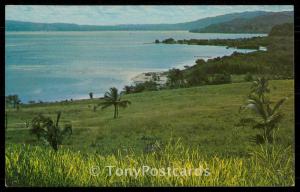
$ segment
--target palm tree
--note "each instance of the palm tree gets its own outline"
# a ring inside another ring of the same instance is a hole
[[[114,87],[111,87],[109,91],[105,93],[104,98],[105,101],[104,102],[99,104],[100,105],[102,105],[102,109],[104,109],[111,106],[114,106],[114,118],[117,118],[118,116],[119,111],[119,107],[126,108],[131,102],[127,100],[121,100],[122,94],[118,93],[118,89]]]
[[[254,111],[260,119],[257,123],[256,121],[255,124],[253,128],[261,129],[263,130],[263,134],[262,136],[263,140],[268,141],[266,142],[272,143],[274,139],[273,134],[274,130],[278,125],[282,118],[282,113],[280,113],[279,109],[287,98],[280,99],[272,108],[270,105],[271,101],[264,101],[264,102],[256,96],[255,95],[251,95],[248,100],[245,106],[243,107],[246,109],[250,109]]]
[[[264,99],[265,93],[269,93],[270,91],[268,81],[268,79],[264,77],[259,77],[254,81],[253,81],[250,94],[256,94],[260,97],[258,98]]]
[[[41,140],[46,143],[50,144],[55,151],[59,150],[58,149],[58,145],[61,145],[64,138],[69,137],[72,133],[72,125],[70,124],[65,124],[63,129],[61,129],[59,125],[59,121],[61,116],[60,110],[57,114],[56,122],[49,117],[46,117],[41,114],[40,114],[32,119],[30,133],[36,135],[39,141],[40,140]]]
[[[282,105],[288,98],[286,97],[282,99],[275,103],[273,107],[271,106],[272,102],[267,98],[265,94],[270,92],[268,85],[268,81],[264,78],[259,78],[258,80],[254,81],[251,92],[246,102],[240,109],[241,111],[247,109],[254,111],[258,118],[249,118],[252,120],[248,122],[253,123],[253,128],[263,130],[263,135],[257,135],[254,139],[258,143],[264,142],[272,143],[274,140],[274,132],[276,127],[277,127],[283,116],[283,115],[279,110]]]

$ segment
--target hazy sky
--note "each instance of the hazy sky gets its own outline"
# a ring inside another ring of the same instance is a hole
[[[252,11],[272,11],[276,12],[281,11],[293,11],[293,6],[277,6],[273,5],[269,6],[194,6],[25,6],[21,5],[17,6],[13,5],[7,5],[5,12],[5,18],[11,20],[29,21],[50,23],[57,22],[82,24],[99,25],[131,24],[164,23],[176,23],[196,20],[202,18],[237,12]]]

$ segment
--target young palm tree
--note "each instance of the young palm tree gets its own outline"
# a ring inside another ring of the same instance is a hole
[[[259,77],[254,81],[253,81],[251,89],[251,93],[249,94],[255,94],[259,96],[259,98],[264,100],[265,94],[270,92],[268,81],[268,79],[264,77]]]
[[[251,118],[250,124],[253,124],[253,128],[257,129],[261,129],[264,133],[261,135],[257,135],[254,139],[258,143],[266,142],[271,143],[274,141],[274,132],[276,127],[277,127],[283,116],[283,115],[279,110],[282,105],[287,99],[287,97],[281,99],[272,107],[271,105],[272,103],[266,95],[270,90],[268,86],[268,80],[264,78],[258,78],[253,84],[251,92],[246,103],[239,109],[242,111],[246,109],[249,109],[255,112],[257,118]]]
[[[266,101],[264,102],[256,96],[255,95],[251,95],[248,100],[245,106],[244,105],[244,109],[250,109],[254,111],[258,116],[260,119],[260,121],[256,122],[253,128],[262,129],[263,133],[262,138],[269,143],[272,143],[274,139],[273,134],[274,130],[278,125],[282,118],[282,113],[280,113],[279,109],[287,98],[280,99],[275,105],[274,108],[270,106],[271,101]]]
[[[30,131],[32,135],[33,134],[37,136],[38,140],[41,140],[46,143],[50,144],[55,151],[59,150],[58,149],[58,145],[62,144],[62,142],[65,137],[69,137],[72,133],[72,125],[70,124],[65,124],[64,129],[61,129],[59,125],[60,115],[61,117],[61,112],[58,112],[56,122],[51,119],[50,117],[46,117],[41,114],[40,114],[32,119],[31,123],[31,127]]]
[[[111,87],[109,91],[105,93],[104,98],[105,102],[98,104],[102,106],[102,109],[104,109],[111,106],[114,106],[114,118],[117,118],[119,113],[119,107],[126,108],[131,102],[127,100],[121,100],[122,94],[118,92],[118,89],[114,87]]]

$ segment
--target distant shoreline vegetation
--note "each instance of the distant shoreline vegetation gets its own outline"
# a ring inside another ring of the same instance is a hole
[[[223,46],[227,46],[227,48],[247,49],[258,49],[262,46],[264,47],[268,45],[268,43],[267,38],[263,37],[253,37],[251,38],[231,39],[195,39],[185,40],[187,39],[181,40],[174,40],[173,38],[169,38],[161,41],[161,43],[159,40],[155,40],[155,43],[172,44],[178,44],[197,45],[206,45]]]
[[[212,39],[214,40],[203,39],[177,40],[170,38],[160,41],[157,39],[153,43],[172,44],[203,45],[212,45],[232,47],[242,49],[257,49],[258,51],[247,53],[241,53],[235,52],[231,55],[209,59],[206,61],[202,59],[197,59],[194,66],[187,66],[182,70],[173,68],[166,72],[167,80],[165,86],[158,85],[157,81],[153,78],[149,80],[148,78],[143,82],[138,83],[134,86],[125,86],[124,89],[125,93],[133,93],[145,91],[149,91],[172,88],[183,88],[195,86],[219,84],[232,83],[232,76],[238,76],[243,78],[239,81],[250,81],[256,77],[261,76],[265,76],[269,79],[294,79],[293,68],[294,63],[293,58],[294,43],[293,28],[293,23],[285,23],[285,24],[274,26],[267,37],[257,37],[237,39]],[[267,48],[261,52],[261,47]]]

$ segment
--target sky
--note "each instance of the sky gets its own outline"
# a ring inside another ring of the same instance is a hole
[[[5,9],[5,20],[13,20],[48,23],[69,23],[93,25],[106,25],[129,24],[147,24],[170,23],[177,23],[197,20],[203,18],[237,12],[252,11],[271,11],[275,12],[284,11],[293,11],[293,6],[283,6],[277,5],[261,6],[263,5],[255,6],[211,6],[57,6],[44,6],[38,5],[32,6],[26,5],[7,5]]]

